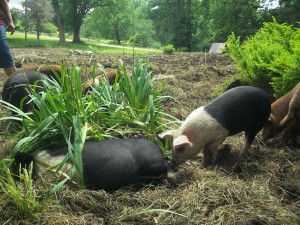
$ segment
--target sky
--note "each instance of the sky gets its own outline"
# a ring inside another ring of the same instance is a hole
[[[270,8],[275,8],[279,6],[278,0],[268,0],[266,3],[266,5]]]
[[[9,3],[9,8],[15,8],[22,9],[21,1],[22,2],[24,1],[22,0],[9,0],[8,5]]]

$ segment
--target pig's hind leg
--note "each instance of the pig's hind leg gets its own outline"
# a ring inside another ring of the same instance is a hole
[[[286,127],[290,121],[294,120],[298,115],[299,117],[300,105],[300,89],[297,89],[295,93],[293,95],[291,99],[289,104],[289,108],[288,112],[285,117],[281,120],[279,126],[282,127]]]
[[[268,120],[270,113],[270,102],[268,101],[262,101],[258,111],[256,115],[256,119],[248,129],[244,130],[245,132],[245,143],[243,149],[243,154],[248,155],[251,145],[255,138],[257,134],[264,126]]]
[[[248,155],[251,147],[251,145],[253,142],[258,132],[262,129],[263,125],[263,123],[259,123],[257,124],[250,129],[249,131],[245,131],[245,142],[243,148],[243,154]]]
[[[283,135],[283,143],[287,145],[298,146],[297,139],[297,135],[299,134],[300,130],[300,120],[296,119],[287,124],[287,128],[284,130]]]

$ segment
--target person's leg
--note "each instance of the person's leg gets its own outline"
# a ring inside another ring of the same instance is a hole
[[[0,68],[4,68],[4,70],[7,76],[9,76],[16,72],[16,68],[14,62],[6,37],[5,27],[4,25],[0,25]]]

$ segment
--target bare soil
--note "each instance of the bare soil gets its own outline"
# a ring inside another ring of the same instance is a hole
[[[80,191],[71,185],[63,188],[48,203],[47,209],[42,213],[29,217],[19,215],[17,209],[10,199],[0,199],[1,224],[300,224],[300,153],[299,146],[286,146],[282,144],[280,136],[267,143],[261,142],[259,134],[252,146],[250,156],[246,157],[240,155],[244,140],[243,134],[239,134],[232,137],[227,138],[225,142],[231,145],[220,153],[218,164],[215,168],[203,168],[201,156],[184,164],[178,171],[178,184],[175,188],[166,181],[146,185],[142,183],[126,187],[111,193],[103,191],[84,190]],[[163,93],[173,96],[177,101],[170,101],[165,104],[166,111],[183,120],[193,110],[205,104],[213,98],[212,94],[217,88],[221,88],[224,81],[232,79],[234,75],[238,73],[234,64],[228,56],[216,54],[194,53],[169,54],[147,55],[138,56],[148,62],[149,68],[166,85],[157,84]],[[89,70],[94,63],[101,63],[107,69],[116,67],[120,58],[130,67],[132,59],[132,55],[94,54],[92,58],[89,54],[76,55],[67,50],[57,49],[15,49],[16,62],[25,56],[27,62],[22,65],[59,64],[63,61],[70,65],[77,65],[82,67],[84,80],[89,77]],[[45,178],[34,184],[37,189],[50,190],[49,181]],[[0,144],[4,151],[10,151],[12,146],[0,137]],[[2,70],[0,73],[0,87],[7,78]]]

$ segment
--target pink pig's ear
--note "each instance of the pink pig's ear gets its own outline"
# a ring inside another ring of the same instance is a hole
[[[181,135],[177,137],[173,140],[173,147],[175,148],[185,145],[192,145],[192,143],[191,143],[186,135]]]
[[[158,134],[159,137],[165,139],[163,138],[169,137],[173,137],[173,136],[176,131],[177,130],[168,130],[162,133]]]

